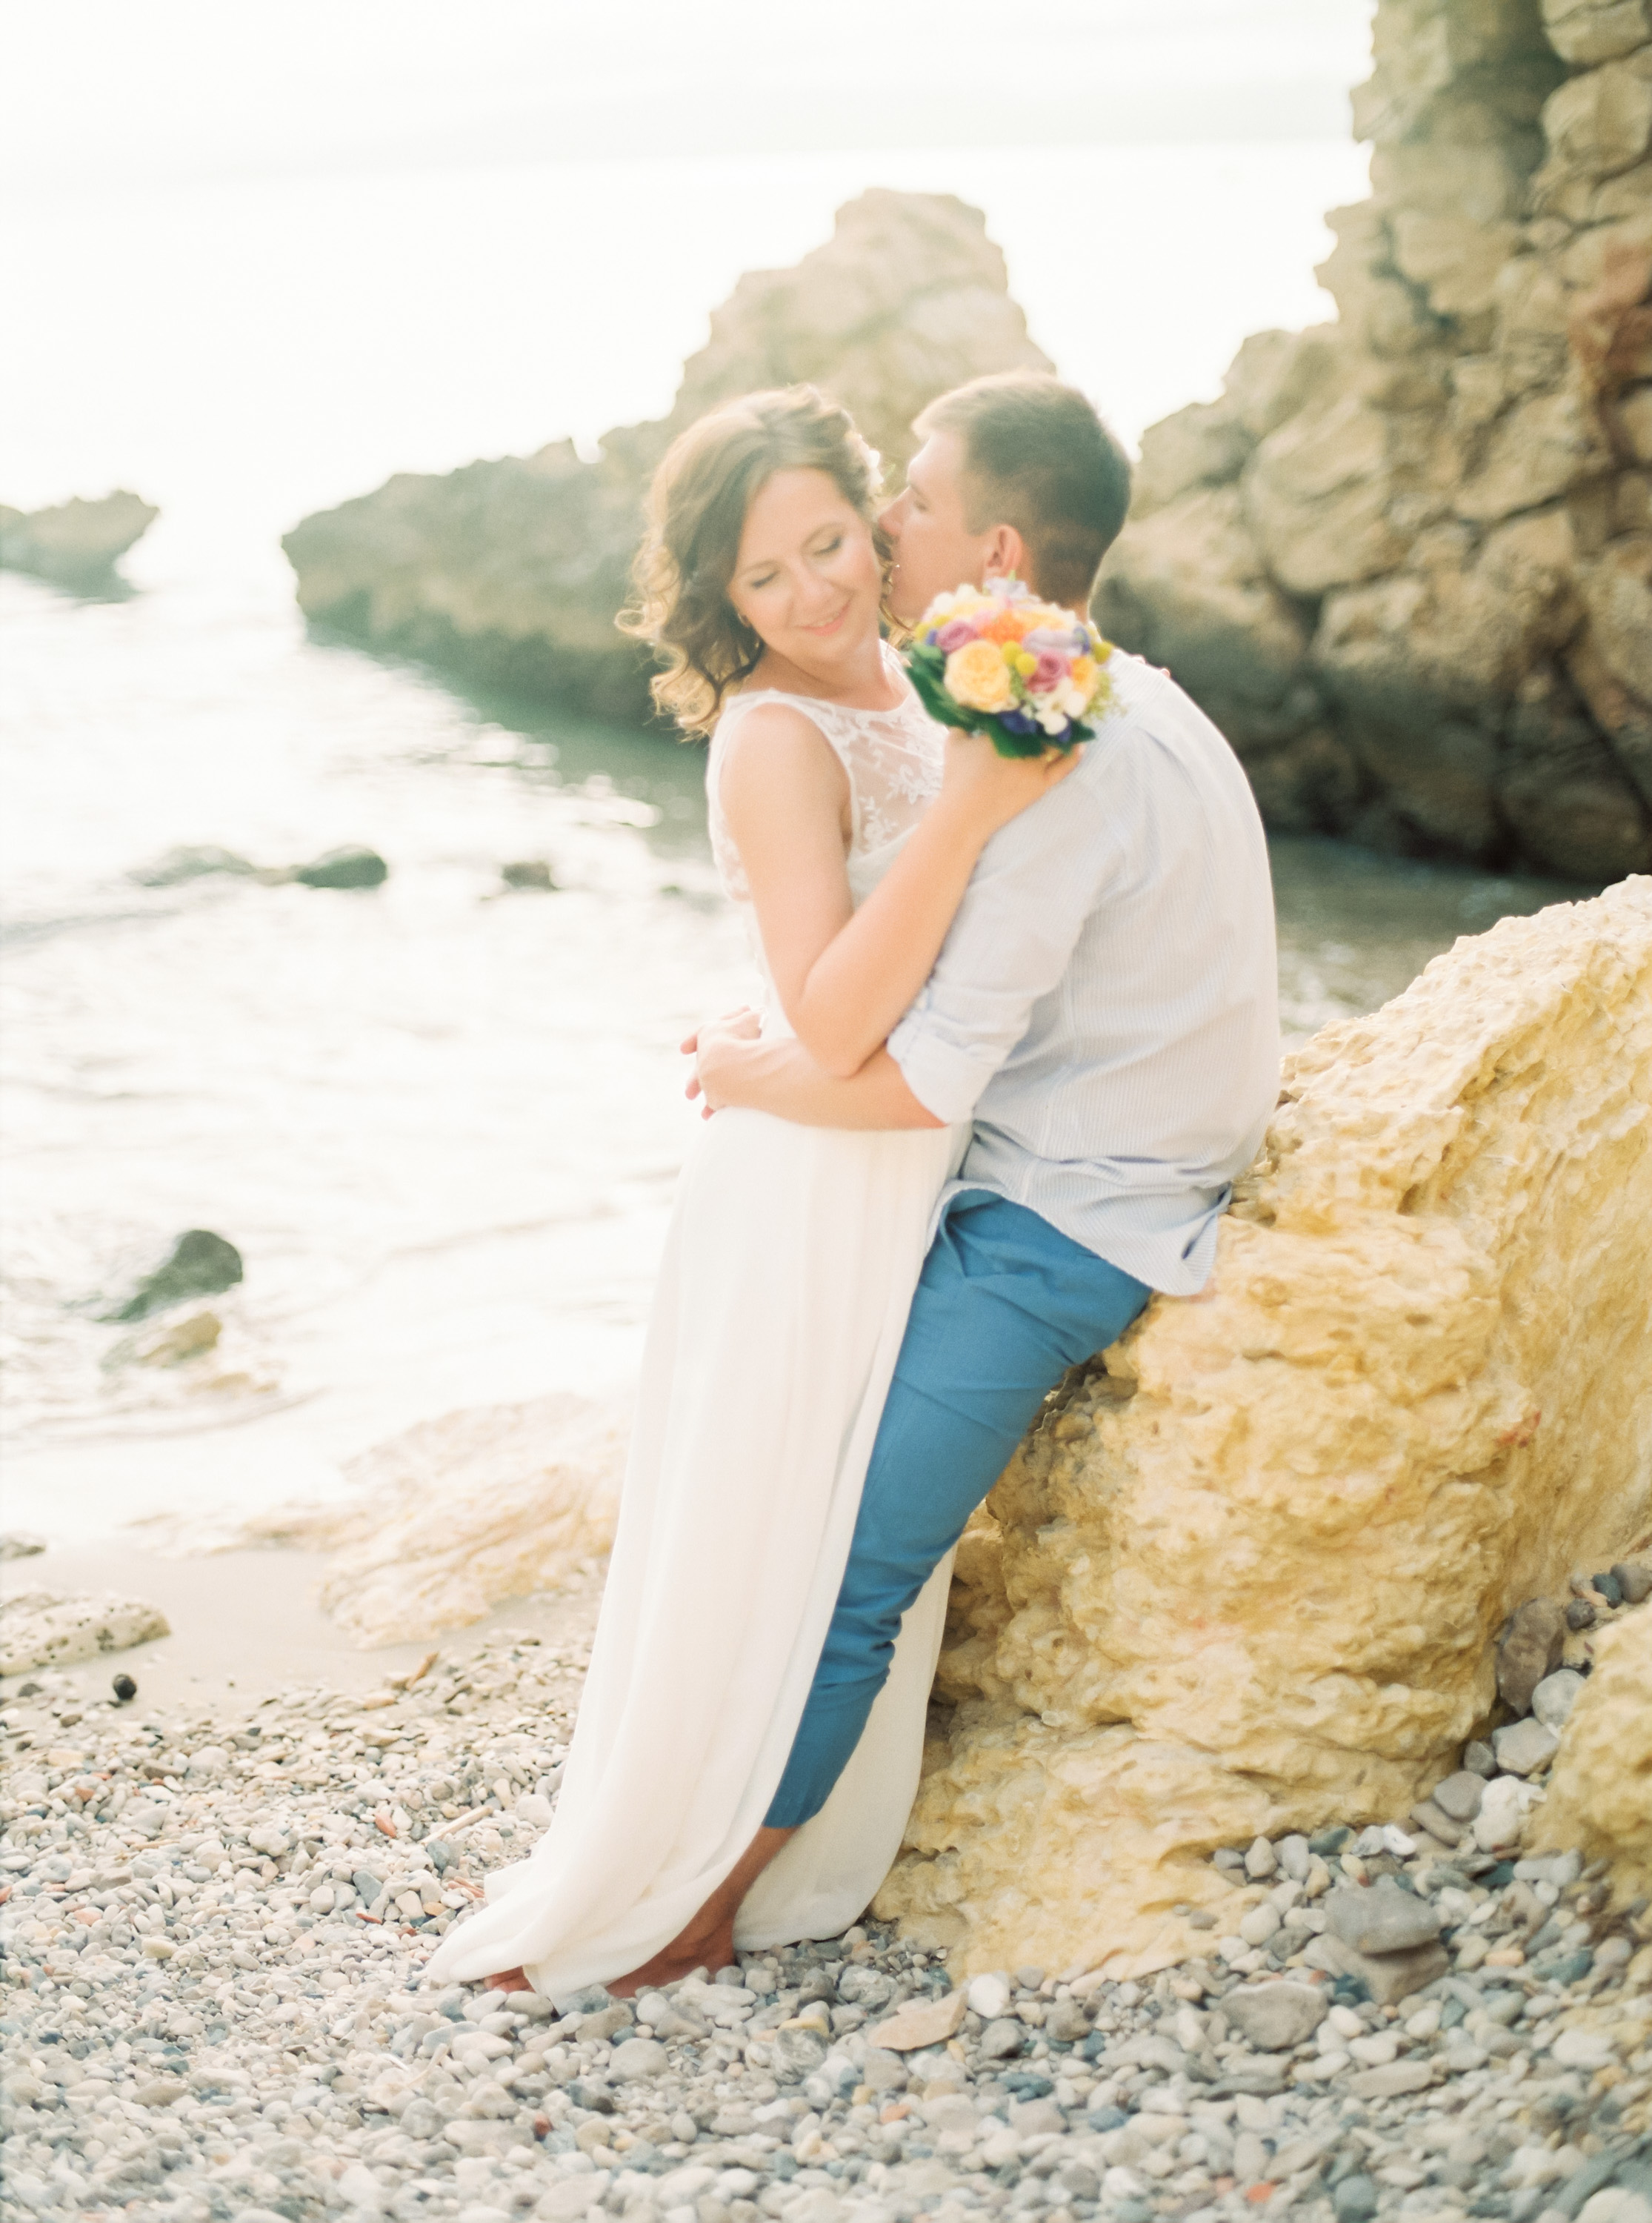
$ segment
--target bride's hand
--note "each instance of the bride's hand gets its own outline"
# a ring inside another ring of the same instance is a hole
[[[714,1063],[718,1045],[760,1039],[761,1018],[751,1006],[744,1005],[705,1023],[679,1045],[682,1053],[696,1059],[695,1069],[685,1085],[685,1093],[690,1101],[703,1098],[702,1114],[708,1118],[718,1106],[707,1097],[706,1070],[708,1063]]]
[[[1083,744],[1065,751],[1050,748],[1039,757],[1014,759],[1000,756],[986,735],[957,730],[949,732],[939,803],[957,812],[983,838],[996,831],[1071,773],[1082,757]]]

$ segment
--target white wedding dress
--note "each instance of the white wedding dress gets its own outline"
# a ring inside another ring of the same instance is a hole
[[[852,1132],[797,1126],[751,1110],[724,1110],[705,1125],[681,1181],[647,1335],[637,1423],[593,1655],[554,1821],[529,1859],[490,1878],[487,1905],[447,1936],[429,1966],[435,1977],[469,1981],[518,1965],[552,1999],[632,1971],[667,1944],[730,1871],[763,1822],[788,1758],[839,1586],[868,1462],[941,1189],[963,1148],[967,1129]],[[789,1842],[746,1898],[736,1933],[742,1949],[838,1934],[864,1911],[896,1855],[919,1779],[926,1710],[948,1596],[949,1557],[906,1616],[892,1675],[827,1805]],[[765,690],[732,698],[713,734],[707,774],[713,846],[727,893],[744,908],[764,983],[763,1031],[786,1031],[719,800],[718,781],[730,735],[756,702],[785,699],[811,716],[842,761],[853,797],[849,877],[857,904],[875,886],[940,784],[945,736],[909,695],[894,711],[866,712]]]

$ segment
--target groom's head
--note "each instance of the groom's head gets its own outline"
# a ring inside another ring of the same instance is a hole
[[[1088,607],[1101,560],[1123,523],[1130,492],[1129,463],[1118,442],[1084,394],[1049,376],[1014,373],[980,378],[939,397],[917,419],[914,428],[922,443],[908,467],[907,487],[880,518],[895,556],[889,601],[897,618],[914,623],[938,593],[1014,573],[1046,599],[1082,612]]]

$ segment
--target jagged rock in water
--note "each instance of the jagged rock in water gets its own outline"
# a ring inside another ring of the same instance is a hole
[[[952,197],[871,190],[839,210],[832,238],[788,271],[748,273],[713,318],[709,344],[688,362],[673,410],[665,419],[611,431],[593,463],[559,441],[527,457],[480,462],[445,476],[398,475],[374,493],[305,519],[284,539],[306,615],[352,635],[619,720],[645,715],[650,658],[613,629],[625,595],[647,480],[675,434],[716,405],[753,389],[809,380],[848,407],[868,439],[897,468],[911,451],[910,420],[938,394],[984,371],[1051,366],[1027,337],[1023,313],[1008,296],[1002,254],[986,236],[983,215]]]
[[[355,845],[334,849],[307,864],[292,868],[281,876],[297,884],[317,889],[349,890],[377,888],[387,879],[389,868],[382,856],[372,849]]]
[[[204,1307],[170,1317],[117,1342],[101,1361],[104,1370],[111,1373],[126,1365],[173,1367],[185,1364],[217,1347],[223,1325],[217,1313]]]
[[[500,867],[501,884],[506,890],[545,892],[557,891],[558,885],[550,862],[543,859],[531,859],[507,862]]]
[[[1052,1402],[962,1540],[937,1695],[955,1710],[931,1745],[906,1848],[876,1905],[969,1971],[1033,1963],[1134,1975],[1203,1949],[1174,1906],[1219,1905],[1228,1894],[1210,1852],[1333,1822],[1391,1822],[1457,1767],[1464,1742],[1493,1710],[1496,1635],[1522,1602],[1565,1591],[1570,1568],[1607,1565],[1648,1528],[1652,1404],[1645,1261],[1652,1252],[1652,879],[1631,878],[1592,902],[1558,905],[1460,941],[1379,1013],[1332,1023],[1286,1061],[1279,1111],[1222,1231],[1213,1284],[1198,1300],[1156,1300],[1133,1333]]]
[[[1599,1635],[1595,1646],[1593,1667],[1563,1726],[1544,1801],[1535,1811],[1529,1832],[1535,1845],[1563,1849],[1577,1845],[1591,1856],[1611,1860],[1615,1884],[1624,1898],[1652,1891],[1652,1608],[1642,1607]]]
[[[349,1462],[345,1471],[361,1494],[341,1504],[282,1510],[256,1518],[243,1533],[246,1542],[286,1542],[328,1553],[329,1564],[317,1594],[320,1603],[364,1647],[406,1640],[473,1622],[505,1599],[553,1590],[606,1553],[612,1541],[628,1430],[619,1407],[560,1394],[518,1405],[467,1408],[417,1425]]]
[[[1467,12],[1441,0],[1379,0],[1373,77],[1356,97],[1356,129],[1374,142],[1372,200],[1330,214],[1339,243],[1320,274],[1341,312],[1335,325],[1253,335],[1239,351],[1219,401],[1182,410],[1146,433],[1131,520],[1104,569],[1096,617],[1110,636],[1169,666],[1224,728],[1246,762],[1266,816],[1278,828],[1343,834],[1377,847],[1604,878],[1652,866],[1652,47],[1642,0],[1492,0]]]
[[[218,845],[207,844],[175,847],[147,866],[135,868],[129,877],[138,885],[160,890],[204,878],[219,876],[254,878],[257,870],[250,860]]]
[[[179,1237],[166,1259],[141,1282],[119,1307],[102,1316],[116,1323],[141,1320],[154,1312],[192,1298],[217,1295],[243,1280],[243,1262],[235,1245],[210,1230],[194,1229]]]
[[[66,503],[26,513],[0,504],[0,568],[28,572],[74,589],[91,591],[110,583],[118,558],[140,538],[160,512],[133,492],[122,489],[94,501],[75,497]]]

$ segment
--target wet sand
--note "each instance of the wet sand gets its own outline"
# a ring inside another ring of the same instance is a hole
[[[131,1674],[145,1706],[236,1701],[243,1704],[319,1681],[349,1693],[379,1688],[389,1677],[405,1672],[435,1647],[449,1659],[466,1659],[506,1632],[531,1634],[556,1645],[589,1637],[600,1593],[600,1575],[556,1594],[503,1602],[481,1621],[420,1641],[360,1650],[311,1599],[326,1563],[320,1555],[281,1548],[233,1551],[198,1557],[167,1558],[111,1541],[61,1546],[0,1565],[0,1603],[24,1590],[41,1590],[66,1596],[116,1594],[159,1607],[172,1625],[169,1637],[55,1669],[88,1697],[106,1697],[116,1673]],[[0,1703],[27,1677],[0,1678]]]

